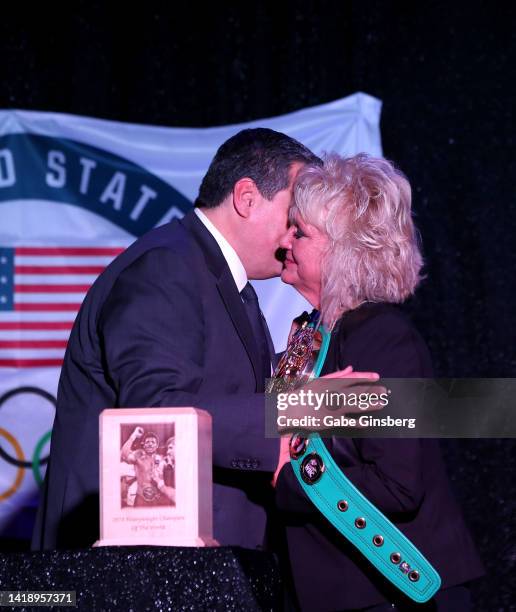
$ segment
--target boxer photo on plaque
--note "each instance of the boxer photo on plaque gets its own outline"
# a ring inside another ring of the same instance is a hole
[[[175,448],[174,423],[161,423],[145,425],[120,424],[121,454],[120,452],[121,470],[120,488],[121,492],[121,507],[168,506],[175,506],[176,493],[175,488]]]

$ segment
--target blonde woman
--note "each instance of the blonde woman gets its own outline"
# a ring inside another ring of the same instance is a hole
[[[387,378],[432,377],[432,365],[425,343],[398,305],[413,294],[421,277],[422,260],[411,212],[411,190],[408,180],[390,162],[361,154],[347,159],[334,155],[327,156],[323,165],[306,167],[298,174],[294,189],[294,203],[290,211],[290,228],[281,243],[286,252],[282,280],[292,285],[320,311],[326,327],[332,330],[331,342],[322,374],[351,365],[357,370],[374,371]],[[335,437],[324,441],[347,478],[408,536],[441,574],[442,588],[430,603],[417,606],[401,596],[322,516],[305,495],[287,460],[277,479],[277,505],[283,512],[294,586],[302,610],[411,610],[469,611],[471,605],[467,582],[484,572],[451,490],[436,439],[348,439]]]

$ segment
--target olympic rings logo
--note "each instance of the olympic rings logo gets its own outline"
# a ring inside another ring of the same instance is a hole
[[[13,485],[0,494],[0,502],[8,498],[15,493],[22,483],[24,475],[24,471],[23,467],[19,466],[18,467]],[[23,450],[16,439],[8,432],[4,429],[0,427],[0,435],[6,438],[9,443],[13,446],[19,461],[22,462],[24,458]],[[3,454],[4,451],[0,448]]]
[[[48,462],[48,456],[40,457],[43,449],[51,437],[51,431],[46,432],[38,441],[33,452],[31,459],[27,460],[19,443],[14,436],[4,429],[0,427],[0,438],[4,438],[13,448],[15,456],[13,456],[4,449],[0,442],[0,457],[10,464],[17,468],[15,478],[13,484],[4,491],[0,491],[0,502],[13,495],[20,487],[24,477],[25,469],[31,469],[35,480],[38,485],[42,485],[41,467]],[[36,387],[26,386],[13,389],[3,394],[0,398],[0,409],[6,401],[15,396],[28,393],[38,395],[51,403],[56,408],[56,398],[48,392]]]

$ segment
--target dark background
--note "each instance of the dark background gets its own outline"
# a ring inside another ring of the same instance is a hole
[[[16,4],[15,9],[3,6],[0,21],[0,108],[58,111],[124,121],[171,126],[213,126],[267,117],[334,100],[361,90],[383,100],[381,128],[385,156],[395,161],[412,181],[416,219],[423,238],[427,277],[409,308],[430,346],[439,376],[474,377],[514,377],[516,332],[513,323],[516,258],[514,248],[516,229],[514,119],[516,71],[516,6],[509,2],[378,2],[309,0],[305,2],[145,3],[134,9],[97,1],[61,4]],[[462,440],[443,443],[455,489],[486,564],[488,576],[475,587],[478,610],[515,610],[514,480],[516,457],[512,440]]]

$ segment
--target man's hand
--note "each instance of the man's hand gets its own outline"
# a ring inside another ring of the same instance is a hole
[[[337,417],[380,410],[384,407],[378,398],[381,394],[387,393],[387,389],[380,385],[376,384],[379,379],[379,374],[372,372],[355,372],[351,365],[344,369],[315,379],[296,390],[286,394],[288,406],[286,410],[278,412],[278,416],[282,415],[287,418],[281,420],[282,424],[288,421],[289,424],[278,428],[279,434],[298,429],[313,431],[320,431],[326,428],[322,424],[325,416]],[[307,416],[315,418],[306,420],[301,425],[297,425],[291,420],[300,419]]]
[[[357,378],[366,379],[374,382],[375,381],[379,380],[380,377],[378,373],[372,372],[357,372],[353,371],[353,367],[350,365],[345,368],[345,369],[330,373],[320,377],[316,380],[327,379],[353,379]]]
[[[137,455],[136,454],[137,451],[132,451],[132,446],[135,440],[140,438],[144,435],[144,430],[141,426],[137,426],[123,445],[121,449],[121,460],[128,463],[133,464],[136,462]]]

